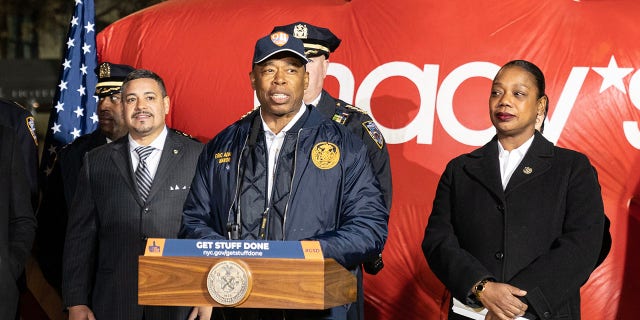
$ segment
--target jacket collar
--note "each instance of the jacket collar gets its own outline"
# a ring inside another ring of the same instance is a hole
[[[497,136],[494,136],[492,140],[482,147],[468,154],[471,159],[464,168],[467,173],[474,177],[488,189],[502,200],[507,195],[533,179],[541,175],[550,169],[551,165],[551,160],[554,155],[554,145],[537,131],[534,134],[534,139],[529,149],[511,177],[504,192],[502,188],[498,156]]]
[[[289,132],[293,133],[298,131],[303,128],[313,127],[317,126],[325,121],[325,117],[320,116],[320,111],[313,107],[309,105],[305,105],[306,109],[305,113],[302,116],[294,125],[289,131]],[[254,122],[255,117],[260,117],[259,107],[250,113],[239,122],[240,126],[249,130],[253,120]]]
[[[321,97],[317,105],[314,109],[316,109],[330,119],[332,118],[336,111],[336,100],[327,92],[323,89],[321,93]]]

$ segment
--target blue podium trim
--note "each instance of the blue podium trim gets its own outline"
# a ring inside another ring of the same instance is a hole
[[[278,258],[301,259],[318,257],[322,257],[320,247],[318,241],[258,241],[236,240],[209,240],[187,239],[148,239],[145,256],[178,256],[201,257],[228,258]]]

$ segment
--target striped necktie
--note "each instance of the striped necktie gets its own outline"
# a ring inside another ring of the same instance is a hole
[[[146,200],[149,194],[152,182],[152,178],[149,171],[146,161],[155,148],[151,146],[139,146],[133,150],[138,154],[139,158],[139,163],[137,168],[135,172],[136,180],[136,184],[140,195],[143,202]]]

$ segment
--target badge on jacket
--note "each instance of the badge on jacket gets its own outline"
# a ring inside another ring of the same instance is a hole
[[[384,139],[382,134],[373,121],[369,120],[362,123],[363,126],[370,136],[376,143],[380,149],[382,149],[384,145]]]
[[[340,158],[340,152],[338,146],[332,143],[328,142],[320,142],[315,144],[312,150],[311,158],[313,163],[320,169],[326,170],[334,167],[338,162]]]
[[[26,125],[29,131],[30,132],[36,146],[38,145],[38,142],[36,133],[35,120],[33,116],[28,116],[26,119]]]

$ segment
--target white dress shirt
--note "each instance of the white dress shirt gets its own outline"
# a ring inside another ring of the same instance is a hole
[[[149,171],[150,175],[152,179],[154,178],[156,173],[163,149],[168,132],[166,125],[160,135],[149,145],[155,148],[146,160],[147,167]],[[130,155],[132,163],[132,167],[134,171],[137,169],[139,161],[139,157],[137,152],[135,152],[135,148],[142,145],[139,144],[128,135],[130,152]]]
[[[519,147],[510,151],[506,151],[498,140],[498,145],[500,168],[501,178],[502,182],[503,190],[505,189],[513,173],[522,160],[532,143],[534,136],[529,139]]]
[[[322,96],[322,92],[309,104],[312,105],[316,108]]]
[[[278,155],[283,143],[286,132],[292,128],[297,121],[301,118],[305,111],[306,108],[304,102],[297,113],[285,127],[277,134],[273,133],[273,132],[264,121],[262,118],[262,110],[259,111],[261,116],[263,129],[265,133],[265,137],[268,156],[268,188],[267,193],[268,201],[270,202],[275,171]]]

